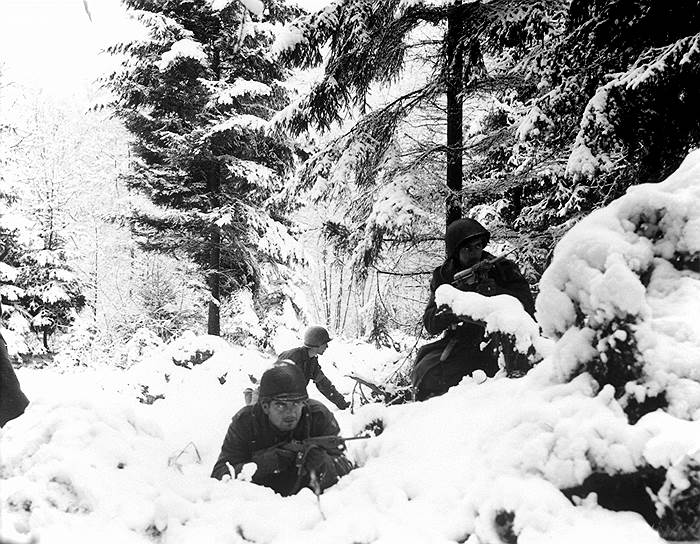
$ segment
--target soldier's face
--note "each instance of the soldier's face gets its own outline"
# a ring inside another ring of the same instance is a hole
[[[263,403],[262,408],[264,412],[268,417],[272,425],[281,431],[290,431],[295,429],[301,418],[303,407],[307,401],[293,401],[273,400],[268,403]]]
[[[317,348],[317,351],[319,355],[323,355],[327,349],[328,347],[328,343],[325,343],[323,344]]]
[[[484,242],[481,238],[476,240],[468,241],[460,246],[459,253],[459,257],[460,265],[464,268],[470,267],[480,261],[483,249],[484,249]]]

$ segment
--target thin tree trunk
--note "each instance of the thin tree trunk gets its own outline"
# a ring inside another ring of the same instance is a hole
[[[210,293],[210,298],[208,306],[208,334],[220,337],[220,285],[221,253],[221,232],[218,224],[212,223],[209,238],[209,270],[207,281]],[[210,167],[207,172],[207,190],[209,194],[211,210],[218,209],[220,205],[220,176],[218,163],[212,158]],[[220,58],[219,51],[215,45],[212,49],[212,56],[211,67],[216,78],[220,79]]]
[[[323,281],[324,303],[324,317],[326,326],[330,322],[331,312],[331,281],[328,261],[327,256],[327,252],[324,248],[322,255],[323,255]]]
[[[463,178],[462,157],[463,135],[463,113],[462,102],[463,80],[463,59],[462,48],[459,43],[463,28],[463,15],[461,7],[462,1],[456,0],[448,16],[447,34],[446,38],[447,48],[447,86],[446,90],[447,100],[447,181],[448,195],[446,201],[446,225],[461,217],[462,213],[461,195]]]
[[[220,252],[221,238],[220,227],[212,223],[209,238],[209,270],[207,278],[207,282],[210,293],[210,298],[208,306],[208,334],[218,336],[220,336]],[[215,162],[207,175],[207,187],[210,194],[210,200],[212,209],[219,208],[219,199],[220,183],[218,167]]]
[[[333,326],[334,330],[339,331],[343,329],[339,329],[342,314],[343,296],[344,266],[343,268],[342,262],[336,262],[336,266],[338,266],[339,270],[339,275],[338,286],[337,291],[335,296],[334,311],[334,321]]]

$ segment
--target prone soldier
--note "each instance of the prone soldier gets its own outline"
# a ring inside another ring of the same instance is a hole
[[[352,469],[352,465],[342,452],[342,439],[338,438],[339,427],[334,417],[326,407],[319,402],[308,398],[305,379],[300,369],[294,364],[279,364],[265,371],[261,377],[258,401],[252,405],[245,406],[234,416],[226,434],[218,459],[215,464],[211,476],[221,480],[227,475],[234,477],[240,474],[247,463],[255,463],[255,470],[251,482],[271,488],[283,496],[295,494],[304,487],[312,486],[318,493],[334,484]]]

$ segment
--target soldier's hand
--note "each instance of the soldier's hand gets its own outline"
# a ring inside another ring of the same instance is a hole
[[[497,286],[494,280],[489,278],[480,282],[477,289],[480,294],[484,295],[488,295],[495,294]]]
[[[266,474],[278,473],[288,469],[294,464],[296,457],[296,453],[284,449],[285,448],[273,448],[261,451],[253,454],[252,461],[258,466],[256,473],[263,475]]]
[[[280,446],[280,448],[286,452],[290,453],[295,456],[301,452],[303,453],[306,447],[303,441],[293,440]]]
[[[350,403],[343,397],[339,396],[335,403],[338,408],[338,409],[342,410],[346,409],[350,407]]]
[[[314,471],[320,478],[327,471],[328,455],[321,447],[314,446],[307,452],[304,464],[305,468],[309,471]]]
[[[440,320],[447,324],[453,324],[459,322],[460,318],[456,315],[450,307],[446,305],[441,305],[438,309],[437,313],[435,315],[440,318]]]

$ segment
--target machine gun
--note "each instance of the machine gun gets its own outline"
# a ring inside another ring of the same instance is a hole
[[[491,270],[498,264],[505,259],[506,256],[515,251],[516,247],[509,251],[495,258],[482,260],[470,267],[455,274],[452,285],[458,288],[470,290],[478,290],[479,285],[490,282],[488,275]]]

